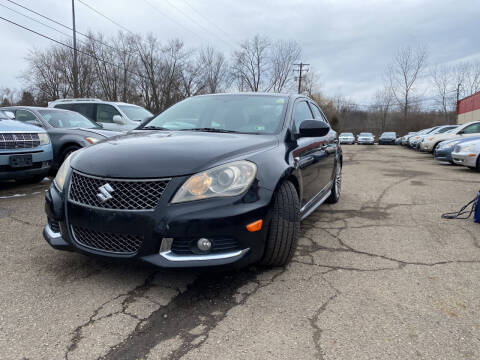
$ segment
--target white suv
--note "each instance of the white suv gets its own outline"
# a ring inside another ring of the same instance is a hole
[[[109,102],[91,98],[79,98],[77,99],[60,99],[48,103],[48,107],[64,109],[75,111],[102,125],[105,129],[119,131],[128,131],[138,126],[146,119],[154,115],[142,107],[136,105],[120,102]]]

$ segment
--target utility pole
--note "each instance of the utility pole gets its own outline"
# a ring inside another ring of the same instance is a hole
[[[293,70],[296,72],[297,71],[299,72],[299,76],[294,78],[296,79],[294,80],[298,80],[298,92],[300,95],[301,91],[302,75],[304,72],[308,72],[309,69],[308,68],[304,69],[304,67],[308,66],[311,64],[307,64],[300,62],[301,63],[293,64],[293,65],[298,67],[298,68]]]
[[[72,9],[73,41],[73,46],[74,50],[73,59],[73,72],[72,70],[73,78],[73,87],[74,97],[77,98],[79,97],[78,88],[78,69],[77,54],[76,35],[75,14],[75,6],[74,1],[76,0],[72,0]]]

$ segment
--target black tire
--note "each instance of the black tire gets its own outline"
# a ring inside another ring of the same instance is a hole
[[[63,162],[69,155],[75,151],[79,150],[82,147],[76,146],[70,146],[63,150],[60,160],[61,160],[58,165],[59,168]]]
[[[476,166],[475,170],[480,172],[480,156],[478,156],[476,164]]]
[[[293,184],[289,181],[285,181],[274,195],[274,200],[272,218],[269,227],[265,249],[263,257],[260,263],[265,266],[284,266],[289,263],[296,249],[300,227],[300,201],[296,190]]]
[[[337,159],[335,170],[334,183],[332,187],[330,196],[326,199],[326,203],[331,203],[329,204],[337,203],[339,200],[341,193],[342,170],[342,164]]]
[[[47,175],[36,175],[38,176],[28,177],[30,178],[15,179],[16,183],[23,184],[33,184],[41,182],[46,176]]]

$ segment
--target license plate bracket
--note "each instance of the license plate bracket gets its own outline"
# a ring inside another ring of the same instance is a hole
[[[32,155],[30,154],[23,154],[21,155],[11,155],[9,158],[9,163],[10,167],[15,168],[21,168],[28,167],[32,166]]]

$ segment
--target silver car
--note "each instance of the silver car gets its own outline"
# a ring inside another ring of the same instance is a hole
[[[457,164],[466,166],[473,169],[480,170],[480,140],[475,140],[462,142],[456,145],[451,155],[453,162]]]
[[[375,138],[373,134],[372,133],[362,132],[357,137],[357,143],[360,144],[368,144],[373,145],[375,141]]]
[[[341,133],[339,136],[339,140],[340,144],[354,144],[355,142],[355,138],[353,134],[354,133],[347,132],[345,133]]]

